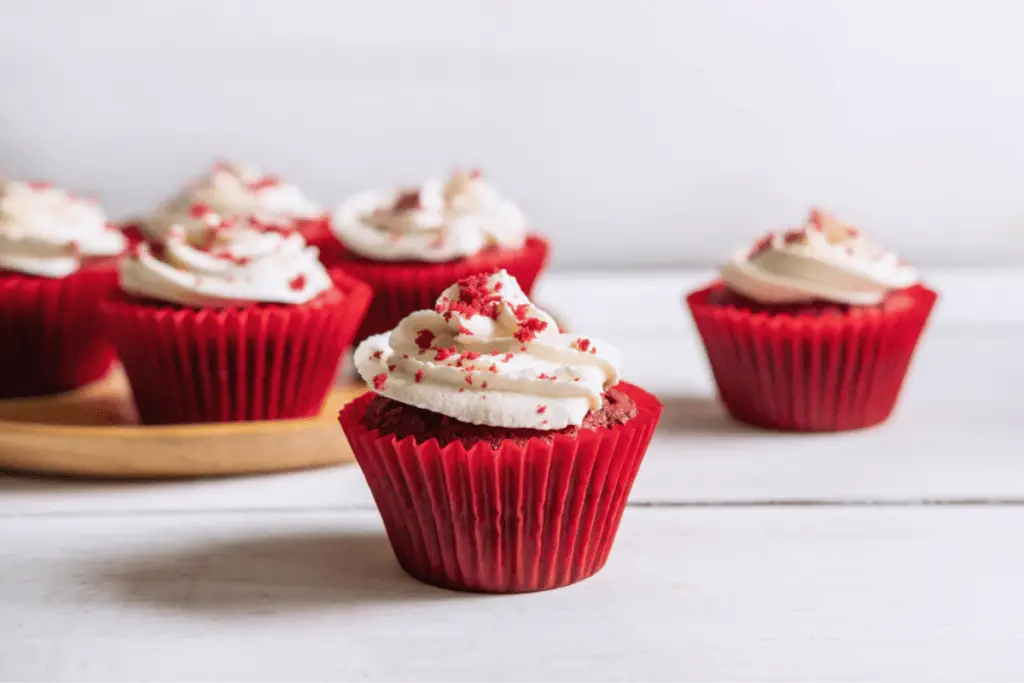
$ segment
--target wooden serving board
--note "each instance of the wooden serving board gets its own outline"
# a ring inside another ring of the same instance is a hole
[[[350,462],[354,458],[336,418],[342,406],[366,391],[361,384],[334,388],[319,416],[311,419],[198,425],[142,426],[137,421],[129,387],[119,368],[100,381],[76,391],[52,397],[0,401],[0,469],[65,476],[128,479],[220,476],[304,469]]]

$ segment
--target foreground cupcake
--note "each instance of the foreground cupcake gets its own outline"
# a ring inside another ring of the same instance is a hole
[[[217,422],[310,417],[320,412],[344,351],[350,345],[372,294],[367,286],[341,273],[328,273],[319,262],[316,248],[308,247],[300,234],[246,221],[225,219],[201,206],[187,224],[170,228],[163,243],[140,243],[120,262],[120,292],[110,297],[101,308],[129,380],[143,423]]]
[[[704,344],[721,397],[729,412],[742,421],[766,428],[801,431],[836,431],[867,427],[884,421],[894,408],[915,349],[938,295],[919,283],[915,271],[856,229],[818,211],[812,211],[805,227],[768,235],[751,249],[740,252],[721,268],[721,281],[689,295],[687,301]]]
[[[120,232],[109,224],[97,202],[73,196],[46,183],[0,182],[0,355],[3,359],[0,374],[0,399],[44,395],[70,390],[101,378],[113,362],[113,349],[106,341],[96,316],[96,302],[117,285],[113,257],[123,251],[126,242]]]
[[[535,307],[505,271],[463,279],[443,292],[434,309],[411,313],[392,332],[369,337],[354,354],[359,373],[374,390],[345,407],[339,419],[374,496],[399,563],[410,575],[427,583],[463,590],[495,592],[523,592],[559,587],[587,578],[599,570],[607,560],[627,497],[662,410],[657,398],[619,379],[620,354],[606,342],[560,333],[551,317]]]
[[[262,223],[282,228],[292,228],[301,232],[307,243],[316,246],[325,241],[333,241],[329,227],[329,216],[322,207],[308,198],[297,186],[254,167],[218,162],[206,173],[196,178],[142,221],[139,227],[150,240],[162,240],[175,225],[190,225],[191,213],[196,206],[203,207],[224,218],[253,218]]]
[[[338,242],[324,250],[324,263],[341,266],[373,287],[375,295],[360,337],[389,330],[411,312],[431,307],[441,292],[453,282],[470,275],[504,269],[519,281],[528,295],[548,259],[548,242],[527,232],[527,219],[516,205],[500,196],[478,173],[455,173],[446,180],[430,180],[419,187],[383,192],[370,191],[352,197],[337,210],[331,223]]]

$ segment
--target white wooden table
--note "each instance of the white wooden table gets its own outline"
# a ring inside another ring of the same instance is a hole
[[[1024,271],[932,273],[930,280],[944,295],[893,421],[878,429],[838,436],[791,436],[752,431],[729,422],[715,402],[709,376],[680,297],[708,274],[566,275],[549,277],[538,298],[583,332],[615,342],[626,353],[628,378],[658,392],[667,406],[662,424],[638,478],[611,560],[597,577],[567,589],[522,596],[466,595],[430,588],[404,576],[392,558],[368,491],[355,467],[256,478],[130,485],[0,477],[0,680],[724,680],[1022,680],[1024,671]]]

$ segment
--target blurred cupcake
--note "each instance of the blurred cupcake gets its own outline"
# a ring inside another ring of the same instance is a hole
[[[701,334],[722,401],[737,419],[763,428],[799,431],[838,431],[867,427],[884,421],[894,408],[915,349],[938,295],[920,283],[914,270],[856,229],[818,211],[812,211],[805,227],[770,234],[749,250],[742,250],[721,268],[721,280],[688,296],[687,302]]]
[[[546,263],[549,249],[546,239],[527,233],[527,219],[521,210],[482,179],[479,173],[456,172],[446,180],[430,180],[420,187],[381,192],[370,191],[352,197],[335,212],[331,226],[340,243],[324,247],[323,262],[340,266],[374,288],[374,299],[359,338],[391,329],[408,313],[431,307],[441,292],[453,282],[470,275],[505,269],[518,280],[528,295]]]
[[[169,228],[162,243],[140,243],[120,262],[120,291],[109,297],[101,308],[128,377],[143,423],[225,422],[310,417],[320,412],[344,351],[350,344],[372,295],[366,285],[341,273],[328,273],[299,233],[245,220],[224,219],[202,206],[194,208],[187,223]]]
[[[435,585],[468,591],[521,592],[549,589],[577,582],[599,571],[608,557],[631,486],[663,408],[656,398],[638,387],[619,381],[620,354],[604,341],[560,333],[550,316],[533,305],[508,272],[468,277],[443,291],[433,310],[416,311],[400,321],[394,331],[365,339],[354,354],[359,373],[374,390],[351,403],[339,414],[341,423],[374,496],[399,563],[413,577]]]
[[[161,240],[175,225],[188,225],[195,206],[203,207],[224,218],[254,218],[263,223],[280,227],[297,229],[311,246],[319,246],[324,241],[333,242],[329,226],[329,217],[323,208],[311,200],[296,186],[253,167],[218,162],[205,174],[196,178],[139,224],[140,231],[151,240]]]
[[[111,225],[96,201],[77,197],[45,183],[0,181],[0,357],[4,358],[0,378],[0,399],[44,395],[70,390],[99,379],[107,372],[115,356],[97,319],[96,302],[117,286],[114,258],[125,249],[125,238]]]

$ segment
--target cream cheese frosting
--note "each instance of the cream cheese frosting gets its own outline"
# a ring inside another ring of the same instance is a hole
[[[189,213],[195,205],[201,205],[226,218],[241,218],[254,217],[260,222],[281,226],[292,226],[296,220],[317,218],[324,215],[324,209],[310,199],[296,186],[254,167],[219,162],[207,173],[195,179],[186,187],[158,208],[143,224],[144,231],[153,239],[163,239],[173,225],[188,225]]]
[[[333,287],[331,279],[319,260],[317,248],[308,246],[301,234],[248,220],[224,218],[201,205],[195,207],[187,225],[173,226],[161,243],[141,243],[119,265],[121,288],[129,294],[187,306],[220,307],[249,303],[303,304]]]
[[[739,251],[721,269],[721,278],[729,288],[751,299],[764,304],[790,304],[824,301],[853,305],[874,305],[880,303],[890,291],[906,288],[918,282],[917,272],[905,264],[893,253],[881,247],[856,228],[841,223],[831,216],[813,209],[805,225],[798,229],[771,233],[751,249]]]
[[[517,250],[525,245],[527,230],[526,217],[517,205],[504,198],[476,172],[455,172],[447,180],[431,179],[418,188],[381,192],[371,191],[358,194],[341,205],[334,214],[332,226],[337,237],[351,251],[361,256],[378,261],[407,261],[442,262],[472,256],[489,247]]]
[[[355,351],[355,361],[359,374],[377,393],[397,401],[444,415],[469,424],[549,430],[581,425],[589,410],[601,408],[603,393],[618,382],[622,355],[607,342],[560,332],[554,320],[530,301],[513,277],[503,272],[473,276],[450,286],[438,299],[435,309],[415,312],[403,319],[393,331],[368,338]]]
[[[84,259],[115,256],[124,250],[126,242],[121,232],[109,223],[104,212],[97,202],[72,195],[47,183],[0,181],[0,269],[49,278],[64,278],[76,272],[82,267]]]

